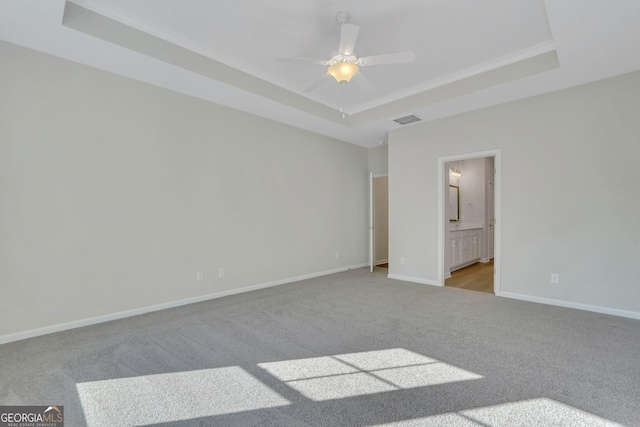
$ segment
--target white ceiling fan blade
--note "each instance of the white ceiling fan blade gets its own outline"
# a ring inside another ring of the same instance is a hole
[[[407,52],[402,52],[370,56],[359,58],[357,62],[358,66],[364,66],[383,65],[388,64],[407,63],[415,61],[415,53],[412,51],[405,51]]]
[[[355,25],[346,23],[341,23],[341,33],[340,40],[339,53],[346,55],[352,55],[354,51],[355,45],[359,32],[359,27]]]
[[[313,91],[328,80],[331,76],[330,74],[326,73],[323,75],[309,86],[302,91],[305,93],[311,92]]]
[[[323,65],[329,65],[329,61],[328,60],[316,59],[305,58],[285,57],[279,57],[275,60],[279,62],[298,63],[314,64]]]
[[[358,86],[364,90],[366,92],[370,92],[375,91],[376,87],[367,77],[362,74],[362,72],[358,72],[352,76],[351,82],[353,82]]]

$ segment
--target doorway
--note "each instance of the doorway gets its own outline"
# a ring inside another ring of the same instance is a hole
[[[439,279],[440,285],[500,294],[500,170],[500,150],[487,151],[439,158]]]
[[[370,175],[370,193],[371,197],[370,210],[370,272],[376,267],[384,268],[388,269],[388,174]]]

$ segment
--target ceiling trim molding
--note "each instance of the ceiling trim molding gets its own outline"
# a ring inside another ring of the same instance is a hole
[[[514,62],[460,79],[392,102],[387,103],[360,113],[348,116],[350,126],[354,127],[379,120],[389,119],[402,114],[413,114],[417,110],[426,106],[486,89],[558,68],[559,63],[556,51],[552,50],[520,61]],[[394,128],[401,126],[397,124]]]
[[[550,52],[554,51],[556,47],[553,39],[534,46],[470,67],[426,82],[403,91],[398,92],[386,97],[380,98],[373,102],[363,104],[357,108],[346,110],[347,114],[354,115],[401,99],[472,77],[525,60]]]
[[[320,96],[319,99],[299,93],[299,88],[273,74],[265,72],[244,62],[228,56],[217,50],[203,44],[184,37],[165,28],[153,24],[143,19],[131,15],[112,6],[108,6],[98,0],[67,0],[65,1],[129,27],[192,52],[202,55],[212,60],[233,68],[294,93],[299,96],[321,104],[333,110],[340,109]],[[552,51],[556,49],[554,40],[544,42],[462,70],[436,78],[416,86],[400,91],[353,108],[345,108],[344,112],[351,116],[433,89],[459,81]],[[314,113],[308,110],[303,109],[308,112]]]
[[[305,112],[347,128],[351,128],[408,112],[414,109],[459,96],[558,67],[557,57],[552,40],[449,75],[416,87],[407,93],[401,93],[358,113],[346,110],[346,118],[338,110],[272,83],[174,43],[78,4],[86,2],[94,6],[93,0],[66,0],[63,25],[84,33],[201,75],[219,82]]]
[[[66,0],[67,2],[88,10],[155,37],[204,56],[221,63],[292,91],[297,91],[299,88],[273,74],[265,72],[242,61],[240,61],[206,45],[181,36],[178,34],[165,28],[155,25],[141,18],[132,16],[129,14],[112,6],[108,6],[98,0]]]
[[[63,20],[62,24],[67,27],[156,59],[233,87],[302,111],[343,126],[347,125],[340,112],[336,109],[265,80],[222,63],[211,58],[150,34],[70,1],[66,1]]]

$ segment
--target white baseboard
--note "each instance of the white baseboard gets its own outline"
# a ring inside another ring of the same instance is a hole
[[[393,279],[411,282],[416,283],[429,285],[434,286],[441,287],[442,285],[435,281],[410,277],[396,275],[392,274],[388,274],[387,277],[391,279]]]
[[[369,266],[369,263],[360,264],[286,279],[234,289],[219,292],[145,307],[99,316],[59,324],[25,331],[6,335],[0,336],[0,345],[29,338],[96,324],[166,309],[200,302],[223,297],[299,281],[365,267]]]
[[[375,265],[383,264],[388,263],[388,259],[383,259],[385,260],[381,260],[375,261]]]
[[[497,292],[496,296],[544,304],[577,309],[599,313],[623,317],[640,320],[640,312],[616,309],[580,303],[545,298],[521,294],[509,292]]]
[[[321,276],[335,273],[340,272],[356,269],[368,267],[370,266],[369,262],[355,265],[329,272],[325,272],[314,275],[307,278],[317,277]],[[292,281],[297,281],[295,280],[289,280]],[[302,280],[304,279],[299,279]]]

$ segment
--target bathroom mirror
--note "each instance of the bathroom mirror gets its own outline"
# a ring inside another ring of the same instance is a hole
[[[449,221],[459,221],[459,186],[450,185],[449,193]]]

